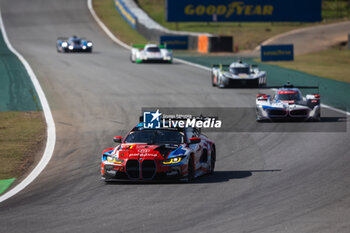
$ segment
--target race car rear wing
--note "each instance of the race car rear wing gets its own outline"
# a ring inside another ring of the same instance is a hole
[[[223,68],[227,68],[231,65],[227,64],[213,64],[212,67],[218,67]]]
[[[258,87],[261,89],[266,89],[281,88],[293,88],[308,89],[317,89],[318,91],[319,87],[320,86],[295,86],[288,81],[287,83],[282,86],[268,86]]]
[[[212,66],[213,68],[216,67],[214,68],[218,67],[222,68],[226,68],[230,67],[230,64],[213,64]],[[259,66],[257,64],[253,64],[252,63],[251,68],[256,68]]]
[[[214,64],[212,65],[212,69],[215,68],[220,68],[218,69],[222,70],[228,71],[228,68],[231,66],[228,64]]]
[[[143,49],[146,45],[132,45],[133,48],[139,48]],[[161,49],[166,49],[166,45],[159,45],[157,46]]]

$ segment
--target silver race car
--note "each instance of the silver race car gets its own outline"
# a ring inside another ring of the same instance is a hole
[[[265,94],[258,94],[256,97],[256,119],[258,122],[268,120],[277,120],[286,119],[291,120],[295,119],[304,120],[320,121],[321,117],[320,112],[321,108],[320,103],[320,94],[308,94],[304,98],[299,88],[304,88],[315,89],[319,87],[295,87],[289,83],[277,89],[273,97],[269,95]]]
[[[262,71],[258,69],[258,67],[254,65],[250,66],[249,64],[245,63],[240,60],[229,65],[213,65],[211,71],[212,85],[217,86],[221,88],[230,87],[258,87],[266,85],[266,71]]]
[[[165,45],[158,45],[150,43],[149,44],[143,45],[133,45],[131,52],[130,58],[131,62],[135,63],[150,62],[165,62],[172,63],[173,58],[173,54],[172,50],[168,49],[167,49]]]

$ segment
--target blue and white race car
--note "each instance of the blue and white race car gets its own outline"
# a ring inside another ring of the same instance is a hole
[[[320,94],[309,94],[303,97],[301,92],[298,88],[306,88],[315,89],[319,87],[295,87],[288,82],[284,87],[277,89],[273,97],[269,95],[265,94],[258,94],[256,97],[256,120],[259,122],[269,120],[276,120],[287,119],[289,120],[296,119],[318,121],[320,121],[321,117],[320,110],[321,110],[320,101]]]
[[[93,47],[93,45],[91,41],[81,38],[80,38],[76,36],[71,36],[73,37],[65,38],[61,37],[57,39],[56,48],[58,53],[59,52],[90,52],[91,54]]]

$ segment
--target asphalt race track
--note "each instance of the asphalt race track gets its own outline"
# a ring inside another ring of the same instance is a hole
[[[209,133],[216,142],[217,150],[216,174],[203,177],[191,184],[171,183],[145,184],[117,184],[107,185],[100,181],[99,167],[101,149],[113,146],[112,137],[122,134],[136,124],[142,107],[160,106],[165,107],[253,107],[256,90],[242,89],[220,89],[211,87],[210,76],[207,71],[181,64],[132,64],[129,60],[129,52],[113,43],[97,25],[87,9],[86,0],[1,0],[1,10],[9,38],[13,45],[29,62],[39,79],[49,101],[57,128],[57,141],[54,155],[49,164],[37,179],[20,193],[0,204],[0,232],[33,232],[37,233],[60,232],[260,232],[349,232],[350,200],[350,136],[348,132],[308,132],[307,125],[304,132],[246,133]],[[74,35],[86,37],[94,42],[93,54],[57,54],[55,47],[56,37]],[[256,119],[243,118],[238,124],[247,124]],[[334,123],[322,121],[331,131]]]

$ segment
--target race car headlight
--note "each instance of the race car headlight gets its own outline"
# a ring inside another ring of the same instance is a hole
[[[124,160],[117,158],[113,156],[107,156],[107,161],[113,163],[121,164]]]
[[[182,157],[177,157],[168,159],[162,161],[162,163],[167,165],[175,163],[179,163],[182,159]]]
[[[68,47],[70,50],[73,50],[74,47],[71,45]]]
[[[68,45],[68,43],[67,42],[63,42],[62,45],[62,47],[67,47]]]
[[[87,44],[88,47],[91,47],[92,45],[91,41],[90,43],[89,41]]]

